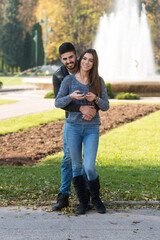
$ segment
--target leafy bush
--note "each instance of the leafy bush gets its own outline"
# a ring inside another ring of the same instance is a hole
[[[55,98],[53,90],[52,92],[48,92],[44,97],[45,98]]]
[[[117,94],[115,98],[116,99],[130,99],[131,100],[136,99],[140,99],[140,96],[138,94],[130,93],[120,92],[122,93]]]
[[[4,83],[0,81],[0,90],[2,88],[3,84]]]
[[[114,95],[112,91],[111,84],[109,83],[104,84],[106,85],[108,96],[110,98],[114,98]]]

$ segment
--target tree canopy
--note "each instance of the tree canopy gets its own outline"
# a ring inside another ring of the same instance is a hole
[[[48,25],[53,27],[53,34],[48,34],[48,39],[50,40],[50,44],[47,45],[47,54],[54,59],[58,57],[58,48],[61,43],[65,41],[70,41],[74,43],[79,52],[80,52],[86,48],[91,46],[97,27],[99,21],[99,17],[102,15],[105,10],[110,7],[112,1],[108,0],[100,0],[102,1],[96,0],[89,1],[83,0],[65,0],[55,1],[57,0],[47,1],[39,0],[39,4],[38,4],[36,13],[37,19],[44,18],[44,12],[45,10],[48,17],[48,22],[47,20]],[[42,25],[43,30],[44,32],[44,25]]]
[[[23,43],[22,39],[23,35],[23,29],[21,24],[19,20],[18,19],[18,15],[19,15],[18,11],[20,3],[18,0],[14,0],[10,1],[11,0],[6,0],[5,5],[3,12],[3,23],[1,31],[1,42],[2,56],[5,63],[9,65],[12,69],[21,65],[22,57],[22,51]]]
[[[145,3],[148,16],[150,24],[152,36],[152,38],[154,46],[154,50],[155,56],[156,58],[160,58],[160,1],[158,0],[144,0],[141,2]]]
[[[49,0],[44,2],[43,0],[39,0],[36,10],[36,14],[37,20],[44,17],[44,9],[48,17],[48,25],[53,27],[54,32],[51,34],[48,33],[48,39],[51,44],[47,44],[47,56],[56,59],[58,56],[58,47],[62,42],[66,41],[70,41],[74,43],[79,52],[92,45],[97,28],[99,21],[100,16],[105,12],[109,13],[113,9],[114,0],[63,0]],[[154,46],[154,50],[155,56],[159,54],[160,44],[160,0],[140,0],[140,4],[145,3],[151,30],[152,38]],[[44,25],[42,25],[43,33],[44,31]]]

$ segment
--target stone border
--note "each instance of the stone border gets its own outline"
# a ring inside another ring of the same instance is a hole
[[[142,97],[160,97],[160,82],[152,82],[144,83],[138,82],[140,83],[111,83],[111,87],[114,94],[119,94],[117,93],[124,92],[135,93],[141,96]]]
[[[104,201],[102,202],[106,205],[145,205],[150,206],[148,205],[152,206],[150,205],[156,206],[160,205],[160,201]]]

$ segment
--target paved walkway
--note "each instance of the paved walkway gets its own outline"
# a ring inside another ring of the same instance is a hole
[[[15,117],[22,116],[35,113],[46,111],[54,109],[54,100],[52,99],[45,99],[44,97],[47,92],[49,92],[49,90],[42,90],[33,85],[21,85],[23,86],[7,87],[3,88],[3,91],[0,91],[0,99],[19,100],[16,103],[0,105],[0,120],[3,120]]]
[[[52,99],[44,99],[44,95],[50,90],[44,90],[40,89],[33,85],[22,85],[18,86],[7,86],[0,90],[0,99],[7,99],[16,100],[20,101],[15,103],[4,105],[0,105],[0,120],[3,120],[15,117],[20,116],[46,111],[54,109],[54,100]],[[121,100],[111,99],[110,102],[129,102],[146,103],[144,102],[151,103],[160,103],[160,97],[143,97],[139,100]]]
[[[15,207],[10,207],[4,208],[0,207],[0,239],[3,240],[80,240],[84,239],[93,240],[160,240],[160,210],[144,209],[137,210],[133,209],[125,211],[116,211],[110,210],[105,214],[98,214],[93,210],[84,215],[78,216],[67,216],[54,212],[49,212],[43,211],[40,207],[36,210]]]

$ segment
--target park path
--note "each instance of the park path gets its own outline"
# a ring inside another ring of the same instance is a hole
[[[32,210],[32,208],[16,207],[0,207],[0,240],[28,240],[26,239],[34,240],[80,240],[84,239],[93,240],[160,240],[160,210],[148,209],[133,209],[121,211],[108,210],[107,214],[98,214],[93,210],[84,215],[78,216],[69,216],[54,212],[47,212],[39,208],[36,210]]]
[[[14,86],[4,87],[0,92],[0,99],[19,100],[16,103],[0,105],[0,120],[3,120],[15,117],[22,116],[35,113],[51,110],[55,108],[54,105],[54,100],[52,99],[44,99],[45,94],[51,90],[44,90],[40,89],[33,85],[25,85],[21,85],[19,86]]]

